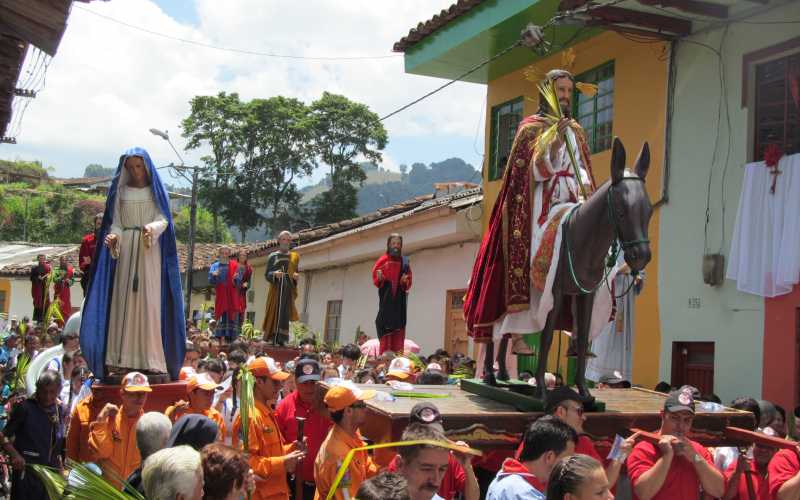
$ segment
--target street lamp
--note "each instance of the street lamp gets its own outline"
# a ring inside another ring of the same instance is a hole
[[[188,248],[186,265],[185,302],[185,313],[187,317],[191,317],[191,298],[193,283],[193,269],[195,238],[196,224],[197,196],[198,167],[190,167],[185,165],[185,162],[172,143],[167,132],[152,128],[148,130],[153,134],[167,141],[181,162],[181,166],[173,166],[185,179],[189,180],[184,173],[187,169],[192,171],[191,186],[190,219]]]

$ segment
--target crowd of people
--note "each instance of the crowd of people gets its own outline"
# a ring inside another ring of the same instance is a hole
[[[381,394],[373,389],[386,384],[402,389],[404,384],[429,385],[455,384],[463,377],[474,377],[475,363],[470,357],[438,350],[429,356],[387,352],[367,359],[360,348],[367,336],[335,350],[319,346],[313,337],[301,340],[296,358],[281,363],[270,357],[272,346],[264,341],[239,339],[223,347],[214,337],[213,324],[204,332],[189,324],[190,339],[179,378],[185,382],[185,394],[162,412],[145,412],[152,388],[146,373],[130,372],[120,381],[120,405],[95,403],[91,388],[93,379],[80,352],[77,329],[68,321],[63,329],[54,323],[45,330],[25,318],[11,321],[4,332],[0,355],[4,419],[0,443],[11,464],[11,499],[47,499],[44,481],[27,466],[34,463],[66,471],[73,462],[91,464],[106,481],[122,489],[136,490],[149,500],[200,499],[278,498],[387,500],[474,499],[584,499],[613,498],[664,499],[687,498],[800,498],[800,450],[779,450],[758,444],[745,451],[738,448],[706,448],[689,438],[698,405],[716,405],[714,396],[703,396],[693,387],[672,388],[662,383],[656,389],[667,393],[656,438],[635,435],[617,442],[608,456],[601,455],[583,427],[586,418],[582,397],[555,376],[545,377],[549,389],[544,416],[529,424],[517,448],[485,450],[475,457],[466,443],[449,441],[444,429],[444,418],[434,402],[424,401],[413,407],[401,441],[418,443],[399,447],[389,461],[362,448],[369,443],[360,432],[369,417],[368,402]],[[761,434],[792,438],[785,410],[769,402],[740,397],[729,406],[753,413]],[[247,429],[242,429],[240,372],[246,366],[255,379]],[[60,346],[64,354],[53,358],[38,375],[33,390],[26,388],[26,371],[48,346]],[[629,387],[626,381],[607,379],[602,382],[609,387]],[[355,449],[343,475],[338,472]],[[317,384],[326,380],[328,390]]]

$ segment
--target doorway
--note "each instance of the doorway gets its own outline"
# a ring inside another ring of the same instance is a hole
[[[469,342],[467,330],[463,315],[464,296],[467,290],[462,289],[460,290],[447,290],[446,295],[445,328],[444,350],[445,348],[451,356],[456,353],[467,355]]]
[[[672,363],[672,373],[671,386],[680,387],[684,385],[690,385],[697,388],[703,394],[712,394],[714,389],[714,342],[673,342]]]

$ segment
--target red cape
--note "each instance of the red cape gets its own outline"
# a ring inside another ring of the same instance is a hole
[[[523,311],[529,308],[531,288],[531,253],[533,198],[535,184],[531,170],[534,156],[536,138],[546,125],[545,121],[536,114],[522,120],[519,124],[505,170],[502,187],[491,213],[489,225],[476,258],[464,302],[464,314],[469,334],[477,341],[488,341],[492,339],[493,324],[508,313]],[[592,184],[595,185],[589,161],[590,156],[585,140],[579,140],[581,154]],[[578,133],[582,132],[576,123],[572,128]]]

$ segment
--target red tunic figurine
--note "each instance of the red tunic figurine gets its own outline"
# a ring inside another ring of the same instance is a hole
[[[53,288],[55,298],[59,299],[59,306],[64,324],[72,312],[70,288],[73,282],[74,268],[66,262],[66,257],[61,256],[59,266]]]
[[[372,273],[374,285],[378,288],[379,302],[379,308],[376,323],[377,334],[380,342],[380,353],[389,350],[401,354],[404,350],[405,332],[407,313],[407,296],[412,284],[412,274],[407,258],[402,256],[402,237],[398,234],[391,234],[387,241],[387,253],[381,256],[374,265]]]

